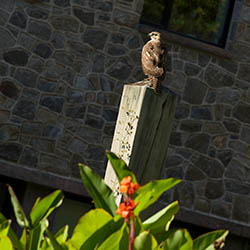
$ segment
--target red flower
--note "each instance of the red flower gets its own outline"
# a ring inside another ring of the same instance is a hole
[[[134,201],[133,200],[129,200],[131,201],[121,203],[119,206],[120,207],[116,210],[116,214],[122,215],[121,216],[125,219],[126,219],[130,217],[134,217],[133,211],[137,205],[139,203],[134,203]]]
[[[136,183],[132,183],[132,178],[129,176],[125,176],[127,177],[124,177],[120,183],[120,187],[119,191],[122,193],[127,193],[128,195],[132,195],[140,186],[140,185]]]

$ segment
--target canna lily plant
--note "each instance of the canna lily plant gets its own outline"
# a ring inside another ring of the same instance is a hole
[[[224,230],[218,230],[202,235],[194,240],[186,229],[181,229],[171,228],[171,223],[179,209],[179,205],[177,201],[170,204],[144,221],[141,220],[140,214],[156,201],[167,190],[180,183],[180,180],[173,178],[158,180],[154,180],[142,186],[137,182],[135,174],[127,167],[124,161],[111,152],[106,152],[107,156],[111,163],[120,183],[119,191],[122,193],[122,201],[117,207],[112,190],[106,185],[103,179],[89,168],[83,164],[79,164],[80,171],[83,182],[86,188],[92,197],[96,208],[89,211],[80,218],[78,223],[74,228],[72,236],[68,238],[68,227],[67,225],[60,230],[54,235],[49,231],[47,217],[52,211],[62,203],[63,196],[60,190],[56,191],[43,199],[38,198],[31,212],[29,217],[26,217],[16,196],[11,188],[9,187],[12,202],[19,225],[23,227],[23,234],[19,240],[10,226],[11,221],[7,219],[0,213],[0,249],[10,250],[14,249],[23,250],[217,250],[223,247],[228,231]]]

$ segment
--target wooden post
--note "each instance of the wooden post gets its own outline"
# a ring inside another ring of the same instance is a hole
[[[153,89],[146,86],[139,86],[146,81],[129,85],[125,85],[123,91],[120,107],[115,130],[112,144],[111,151],[115,153],[125,161],[135,174],[140,184],[144,184],[153,179],[161,178],[168,147],[175,110],[177,102],[177,96],[169,90],[165,88],[162,89],[162,93],[159,95],[154,93]],[[105,181],[115,193],[117,197],[117,203],[119,203],[120,199],[117,189],[119,184],[110,163],[108,161],[105,177]]]

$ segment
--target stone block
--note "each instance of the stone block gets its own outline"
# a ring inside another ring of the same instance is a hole
[[[37,122],[23,122],[22,125],[22,134],[28,135],[32,135],[39,136],[42,134],[42,124]]]
[[[249,223],[250,215],[249,211],[250,201],[249,197],[244,195],[239,195],[234,197],[233,206],[233,210],[232,219],[243,222],[248,223]]]
[[[86,105],[80,105],[76,106],[67,106],[65,109],[65,115],[66,117],[70,117],[76,119],[84,119],[86,110]]]
[[[31,137],[31,141],[30,143],[32,147],[40,151],[50,153],[54,153],[55,151],[55,142],[54,140],[44,139],[46,138],[33,137],[32,139]]]
[[[1,124],[0,127],[0,141],[4,142],[11,141],[17,141],[19,137],[20,132],[20,128],[18,126],[10,124]]]
[[[184,169],[181,167],[175,167],[173,168],[167,168],[166,171],[166,178],[168,178],[172,177],[178,179],[183,179],[184,177]]]
[[[220,134],[224,133],[225,131],[225,129],[223,125],[219,123],[213,122],[206,122],[205,124],[204,122],[203,128],[203,132],[206,133],[213,135]]]
[[[23,146],[19,144],[15,143],[5,143],[1,142],[0,145],[0,158],[1,158],[5,160],[13,162],[17,162],[22,152],[23,148]]]
[[[224,194],[224,185],[222,180],[214,180],[210,179],[209,181],[208,179],[205,189],[205,196],[209,199],[214,200],[212,199],[217,199],[223,196]]]
[[[85,122],[85,125],[98,129],[102,129],[104,125],[104,123],[103,119],[100,118],[92,115],[87,115]]]
[[[238,194],[247,195],[249,194],[249,186],[243,184],[239,181],[235,180],[227,180],[226,178],[225,183],[225,187],[226,191]]]
[[[249,179],[249,169],[244,165],[242,163],[235,159],[232,159],[226,169],[225,173],[225,177],[243,182],[248,179]]]
[[[74,15],[83,23],[87,25],[94,25],[95,16],[95,12],[91,11],[87,11],[77,7],[74,7],[73,10]]]
[[[36,44],[36,45],[33,50],[34,53],[38,55],[42,58],[44,59],[48,59],[51,55],[52,53],[52,49],[48,43],[40,43]]]
[[[37,19],[47,20],[49,16],[49,10],[44,8],[42,8],[35,6],[31,6],[27,8],[27,14],[31,17]]]
[[[235,120],[231,119],[224,119],[223,122],[223,124],[228,131],[231,132],[235,133],[239,133],[241,125],[241,123]]]
[[[233,157],[233,152],[230,150],[220,150],[219,152],[218,150],[217,157],[221,162],[222,162],[225,167],[227,167],[227,166]]]
[[[192,208],[195,200],[195,193],[194,188],[192,183],[190,182],[183,181],[182,184],[183,185],[179,185],[175,188],[174,195],[174,200],[178,200],[181,206],[188,208]]]
[[[192,106],[191,111],[191,118],[198,120],[212,120],[211,108],[210,107],[202,106]]]
[[[30,147],[25,147],[20,159],[20,164],[31,167],[37,167],[39,160],[39,156],[40,156],[39,152],[34,149]]]
[[[113,122],[117,120],[118,111],[117,113],[117,111],[112,109],[104,108],[103,113],[103,118],[108,122]]]
[[[244,103],[240,103],[236,105],[235,105],[233,109],[233,116],[242,122],[250,124],[250,105]]]
[[[48,41],[51,38],[52,30],[49,24],[45,23],[46,22],[36,21],[31,21],[28,26],[28,32],[32,35],[42,40]]]
[[[70,16],[55,16],[51,18],[51,23],[54,28],[54,29],[62,31],[70,32],[74,33],[78,33],[80,25],[79,21],[74,18]]]
[[[250,67],[249,63],[245,64],[247,63],[242,63],[240,64],[239,65],[239,71],[237,76],[240,80],[249,81],[250,77],[250,73],[249,69]]]
[[[11,34],[10,32],[5,29],[1,27],[0,28],[0,48],[2,49],[11,47],[15,45],[15,40]]]
[[[51,139],[60,139],[63,135],[64,131],[63,127],[59,126],[59,125],[57,126],[53,124],[49,124],[45,126],[44,127],[43,132],[43,136],[48,137]]]
[[[186,179],[184,180],[194,181],[198,181],[206,179],[206,177],[205,173],[198,168],[190,164],[188,167],[184,178]]]
[[[0,84],[0,92],[6,96],[15,100],[19,97],[20,93],[21,90],[19,86],[13,82],[8,80],[3,80]]]
[[[37,75],[38,77],[37,73],[34,72],[30,70],[23,68],[17,68],[16,72],[15,73],[15,79],[25,86],[27,87],[34,88],[36,87]]]
[[[21,117],[28,120],[33,120],[35,118],[36,108],[36,104],[34,102],[27,100],[19,100],[14,107],[13,112],[13,114],[19,117]]]
[[[92,46],[93,48],[101,50],[104,48],[108,35],[108,33],[106,31],[98,29],[90,28],[86,30],[82,37],[83,42],[88,44]]]
[[[127,26],[131,28],[135,28],[135,27],[138,23],[139,19],[139,15],[135,14],[130,13],[132,12],[127,12],[123,10],[119,9],[114,9],[113,16],[114,22],[119,25],[123,26]]]
[[[221,201],[214,201],[212,204],[212,214],[214,214],[221,217],[227,218],[229,219],[231,217],[232,205],[228,203]]]
[[[29,54],[24,50],[18,49],[13,49],[4,53],[3,56],[4,60],[9,63],[16,66],[25,66],[27,63],[29,58]]]
[[[19,27],[17,28],[25,29],[26,27],[27,21],[27,17],[24,11],[20,9],[16,9],[11,16],[9,22],[13,25]]]
[[[64,97],[60,96],[51,96],[45,95],[41,97],[40,105],[44,106],[48,108],[52,111],[60,113],[62,110],[64,102]]]
[[[83,154],[84,158],[85,158],[89,160],[101,161],[104,160],[105,155],[105,151],[103,147],[98,145],[90,144],[89,143],[87,150],[85,150]]]

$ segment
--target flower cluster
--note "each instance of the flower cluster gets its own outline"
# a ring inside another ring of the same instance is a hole
[[[120,183],[120,187],[119,190],[122,194],[123,193],[124,202],[121,203],[116,211],[117,214],[121,215],[124,219],[129,220],[129,218],[134,218],[133,210],[134,210],[137,205],[132,199],[132,196],[137,189],[140,188],[140,185],[136,183],[132,183],[132,178],[129,176],[125,176]]]

